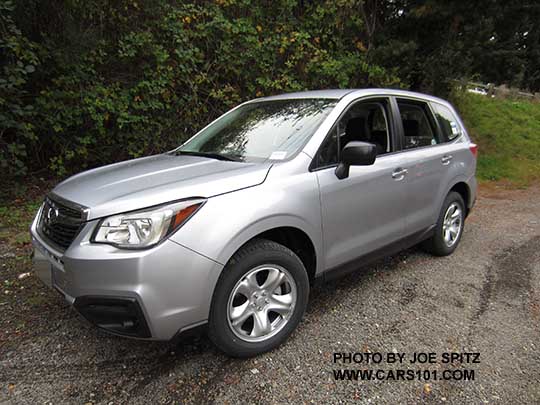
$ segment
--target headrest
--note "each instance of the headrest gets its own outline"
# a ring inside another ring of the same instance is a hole
[[[378,131],[372,131],[371,136],[371,142],[377,144],[381,145],[381,146],[386,152],[387,140],[387,133],[386,131],[382,131],[376,130]]]
[[[401,122],[403,122],[404,134],[404,136],[409,137],[414,137],[418,136],[419,130],[419,125],[418,121],[414,120],[409,120],[405,119]]]
[[[349,119],[347,123],[345,133],[348,135],[356,135],[354,136],[363,135],[365,132],[365,119],[361,117],[357,117],[355,118]]]

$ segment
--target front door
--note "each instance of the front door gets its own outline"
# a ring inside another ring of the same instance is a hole
[[[316,159],[315,172],[319,181],[323,234],[325,253],[325,268],[330,269],[346,263],[402,238],[405,230],[404,199],[405,195],[404,176],[401,172],[400,153],[394,154],[393,128],[388,98],[356,102],[343,114],[322,146]],[[346,143],[353,140],[375,143],[379,152],[374,164],[369,166],[351,166],[349,176],[340,180],[335,176],[335,168],[339,158],[339,152]]]

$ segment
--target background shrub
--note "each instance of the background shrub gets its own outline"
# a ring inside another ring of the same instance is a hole
[[[500,0],[482,0],[478,2],[449,2],[441,0],[216,0],[212,1],[146,0],[109,1],[105,0],[17,0],[0,0],[0,164],[4,178],[39,172],[63,176],[89,167],[166,150],[174,147],[221,113],[244,100],[277,93],[309,89],[379,86],[412,88],[445,96],[453,79],[473,76],[539,90],[538,67],[540,60],[540,8],[534,1]]]
[[[36,43],[29,42],[15,27],[11,16],[15,10],[11,2],[0,0],[6,13],[2,21],[13,33],[13,39],[7,45],[11,53],[3,68],[15,72],[9,93],[1,92],[4,100],[16,93],[20,106],[7,105],[7,113],[14,115],[8,120],[1,116],[2,127],[14,135],[5,139],[0,158],[10,173],[19,173],[28,168],[48,167],[59,175],[86,167],[162,151],[176,146],[202,126],[231,107],[246,99],[282,92],[317,88],[356,87],[367,85],[390,86],[399,84],[397,77],[380,67],[366,62],[366,50],[358,37],[363,25],[354,1],[331,1],[299,7],[299,1],[286,0],[254,2],[222,0],[214,2],[190,3],[143,0],[123,2],[71,0],[52,5],[48,2],[24,1],[32,12],[22,10],[19,19],[32,19],[35,13],[38,17],[32,27]],[[41,75],[32,88],[34,97],[26,99],[27,78],[29,74]],[[40,61],[40,72],[34,72]]]

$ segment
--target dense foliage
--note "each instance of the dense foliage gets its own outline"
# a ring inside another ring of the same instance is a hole
[[[33,121],[35,117],[33,103],[27,91],[29,76],[34,73],[39,62],[36,52],[38,46],[27,39],[17,27],[12,18],[14,7],[10,2],[0,1],[0,54],[2,58],[0,65],[2,69],[0,77],[0,167],[3,172],[14,173],[20,173],[26,169],[25,163],[27,156],[26,146],[37,141],[34,131]]]
[[[323,88],[377,86],[402,86],[444,95],[449,89],[450,80],[477,75],[487,80],[521,85],[537,91],[540,86],[538,74],[539,7],[516,1],[482,0],[478,2],[448,2],[440,0],[324,0],[225,0],[184,2],[171,0],[133,0],[118,2],[103,0],[66,0],[51,2],[35,0],[0,0],[0,161],[5,177],[45,169],[60,175],[91,166],[165,150],[178,144],[220,113],[246,99],[288,91]]]
[[[412,88],[445,96],[455,79],[472,78],[488,83],[504,84],[540,92],[540,2],[532,0],[485,0],[463,1],[425,0],[396,0],[384,2],[365,0],[366,2],[381,3],[385,5],[375,42],[373,60],[386,68],[394,67],[402,81]]]

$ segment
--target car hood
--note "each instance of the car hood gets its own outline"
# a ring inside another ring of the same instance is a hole
[[[192,197],[209,197],[261,184],[264,180],[272,163],[249,163],[225,161],[193,156],[166,154],[162,154],[118,163],[87,171],[68,178],[53,189],[53,194],[88,208],[87,219],[92,219]]]

